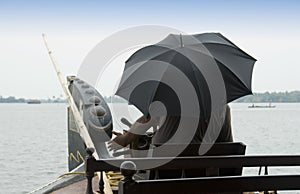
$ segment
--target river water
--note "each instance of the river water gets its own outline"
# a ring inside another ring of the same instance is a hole
[[[0,167],[0,193],[11,194],[27,193],[55,179],[61,174],[67,172],[67,138],[66,123],[67,119],[66,104],[38,104],[34,105],[22,104],[0,104]],[[247,145],[246,154],[300,154],[300,104],[274,104],[277,108],[259,109],[250,109],[247,104],[231,103],[233,133],[235,141],[241,141]],[[296,173],[300,174],[300,168],[271,168],[269,173],[274,174],[280,173],[285,174]],[[258,168],[251,168],[244,171],[245,174],[257,174]],[[119,123],[115,123],[116,128],[120,129]],[[136,117],[138,113],[134,113],[132,117]]]

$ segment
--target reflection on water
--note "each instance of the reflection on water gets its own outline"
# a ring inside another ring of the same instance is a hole
[[[20,104],[0,104],[0,118],[1,150],[0,163],[1,167],[0,174],[1,179],[0,186],[1,193],[26,193],[56,178],[61,174],[67,171],[67,142],[66,121],[67,121],[66,110],[67,104],[40,104],[36,105]],[[231,103],[233,132],[235,141],[239,141],[244,142],[247,146],[247,154],[300,154],[300,135],[299,131],[300,121],[300,104],[274,104],[277,108],[267,109],[249,109],[247,104],[243,104]],[[141,114],[131,106],[128,108],[126,104],[115,104],[112,108],[114,118],[119,118],[114,120],[114,125],[116,130],[127,129],[125,125],[121,124],[118,120],[123,116],[133,121]],[[271,168],[270,173],[300,173],[300,169],[290,168]],[[258,174],[258,168],[252,168],[244,171],[245,174]]]

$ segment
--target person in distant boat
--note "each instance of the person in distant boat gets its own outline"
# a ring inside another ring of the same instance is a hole
[[[139,135],[145,134],[152,126],[155,133],[152,139],[152,144],[162,144],[167,142],[175,133],[178,127],[181,117],[179,116],[166,116],[150,116],[149,118],[142,116],[132,125],[124,119],[123,118],[123,123],[127,123],[128,126],[131,126],[129,130],[122,134],[117,132],[113,131],[113,134],[117,136],[109,142],[108,146],[109,150],[115,151],[124,147],[128,145],[132,142],[139,138]],[[226,104],[226,111],[224,120],[223,125],[216,141],[217,142],[233,142],[232,130],[231,125],[231,118],[230,107]],[[208,125],[208,121],[203,119],[199,119],[198,127],[194,136],[191,142],[185,142],[188,143],[201,143],[206,132]]]

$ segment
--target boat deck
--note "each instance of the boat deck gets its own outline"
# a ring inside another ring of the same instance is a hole
[[[70,185],[60,189],[56,191],[51,192],[51,194],[81,194],[86,192],[87,180],[88,179],[84,179],[84,180],[79,181]],[[96,175],[93,179],[93,191],[97,191],[99,190],[98,187],[99,179]],[[96,193],[98,192],[93,192]]]

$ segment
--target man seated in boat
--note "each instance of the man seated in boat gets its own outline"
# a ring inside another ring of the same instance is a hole
[[[111,150],[116,151],[128,145],[144,134],[152,127],[153,127],[155,133],[152,139],[152,144],[163,144],[167,142],[175,133],[178,128],[180,121],[183,118],[179,116],[164,115],[162,110],[158,110],[161,108],[152,108],[152,112],[150,106],[150,116],[148,117],[142,116],[133,124],[128,131],[123,134],[115,132],[112,132],[117,136],[113,140],[109,142],[108,148]],[[226,109],[225,118],[220,120],[224,121],[222,127],[218,136],[215,142],[233,142],[232,132],[231,125],[231,120],[230,107],[226,104]],[[195,143],[201,143],[207,130],[208,125],[208,121],[200,118],[198,124],[195,134],[191,141],[185,142],[186,144]],[[189,128],[184,126],[187,130]],[[186,119],[191,119],[190,117]]]

